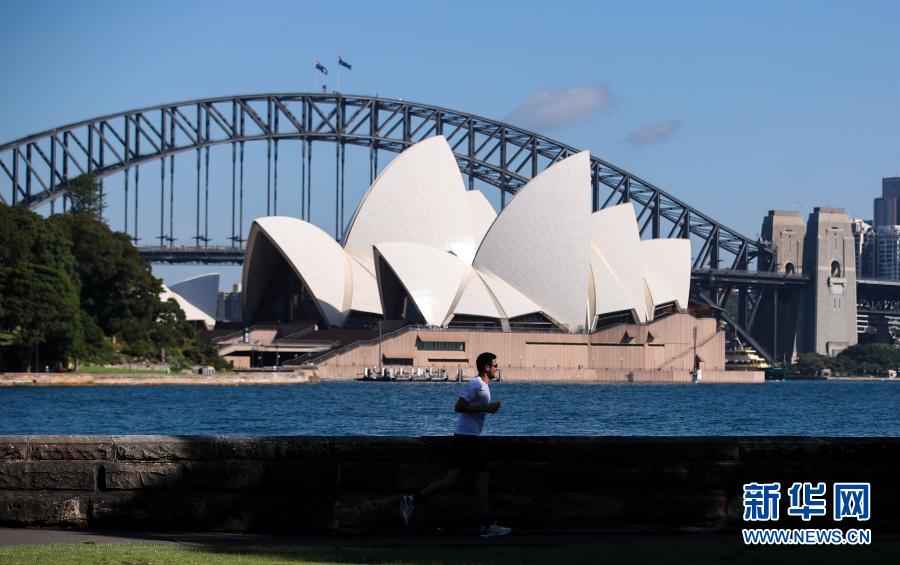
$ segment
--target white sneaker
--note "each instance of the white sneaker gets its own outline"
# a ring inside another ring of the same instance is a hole
[[[481,534],[480,534],[482,538],[488,538],[501,536],[509,534],[511,532],[511,528],[500,526],[494,523],[489,526],[481,528]]]
[[[413,496],[409,495],[405,495],[401,497],[401,517],[403,521],[404,526],[408,526],[410,522],[414,507]]]

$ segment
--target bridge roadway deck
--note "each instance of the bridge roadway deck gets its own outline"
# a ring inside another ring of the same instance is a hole
[[[140,256],[145,260],[152,263],[181,264],[243,264],[244,248],[237,246],[216,246],[196,247],[192,246],[166,247],[142,246],[139,250]],[[810,280],[807,275],[787,275],[780,273],[723,269],[693,269],[692,280],[702,283],[719,282],[737,284],[755,284],[805,286]],[[900,281],[867,281],[865,283],[880,284],[889,284],[893,282],[900,287]]]

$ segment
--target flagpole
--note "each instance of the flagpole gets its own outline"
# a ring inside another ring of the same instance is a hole
[[[337,70],[337,92],[340,93],[341,89],[341,73],[340,69],[342,65],[340,63],[340,58],[338,59]]]

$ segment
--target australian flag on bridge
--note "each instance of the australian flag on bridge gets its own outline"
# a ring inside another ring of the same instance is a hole
[[[353,69],[352,68],[351,64],[344,60],[339,56],[338,59],[338,65],[346,68],[349,70]]]
[[[316,61],[315,64],[315,69],[325,75],[328,75],[328,71],[327,68],[318,61]]]

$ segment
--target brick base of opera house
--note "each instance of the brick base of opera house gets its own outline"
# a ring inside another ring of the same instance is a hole
[[[687,313],[676,313],[649,324],[620,324],[589,334],[575,334],[556,332],[517,332],[411,329],[382,339],[363,343],[316,363],[315,375],[322,380],[360,377],[365,367],[378,365],[409,374],[418,368],[443,370],[452,378],[461,373],[473,375],[475,359],[482,350],[497,354],[502,376],[504,381],[588,382],[691,382],[695,351],[702,374],[702,383],[764,382],[763,371],[725,371],[725,335],[714,318],[699,318]],[[463,344],[459,350],[437,350],[426,347],[453,344]]]
[[[258,437],[88,436],[0,436],[0,525],[295,532],[432,533],[439,527],[447,529],[473,527],[476,504],[469,484],[430,499],[416,509],[411,526],[403,528],[399,516],[399,495],[412,492],[444,472],[449,440],[443,437]],[[900,532],[900,485],[896,472],[900,457],[900,438],[805,438],[791,437],[723,438],[486,437],[493,507],[500,521],[522,532],[733,531],[749,525],[742,521],[742,484],[752,482],[781,482],[781,527],[816,528],[872,528],[875,535]],[[824,482],[853,482],[871,482],[871,520],[832,522],[830,516],[806,522],[786,515],[788,485],[795,481]],[[774,523],[754,523],[753,527],[772,527]]]

